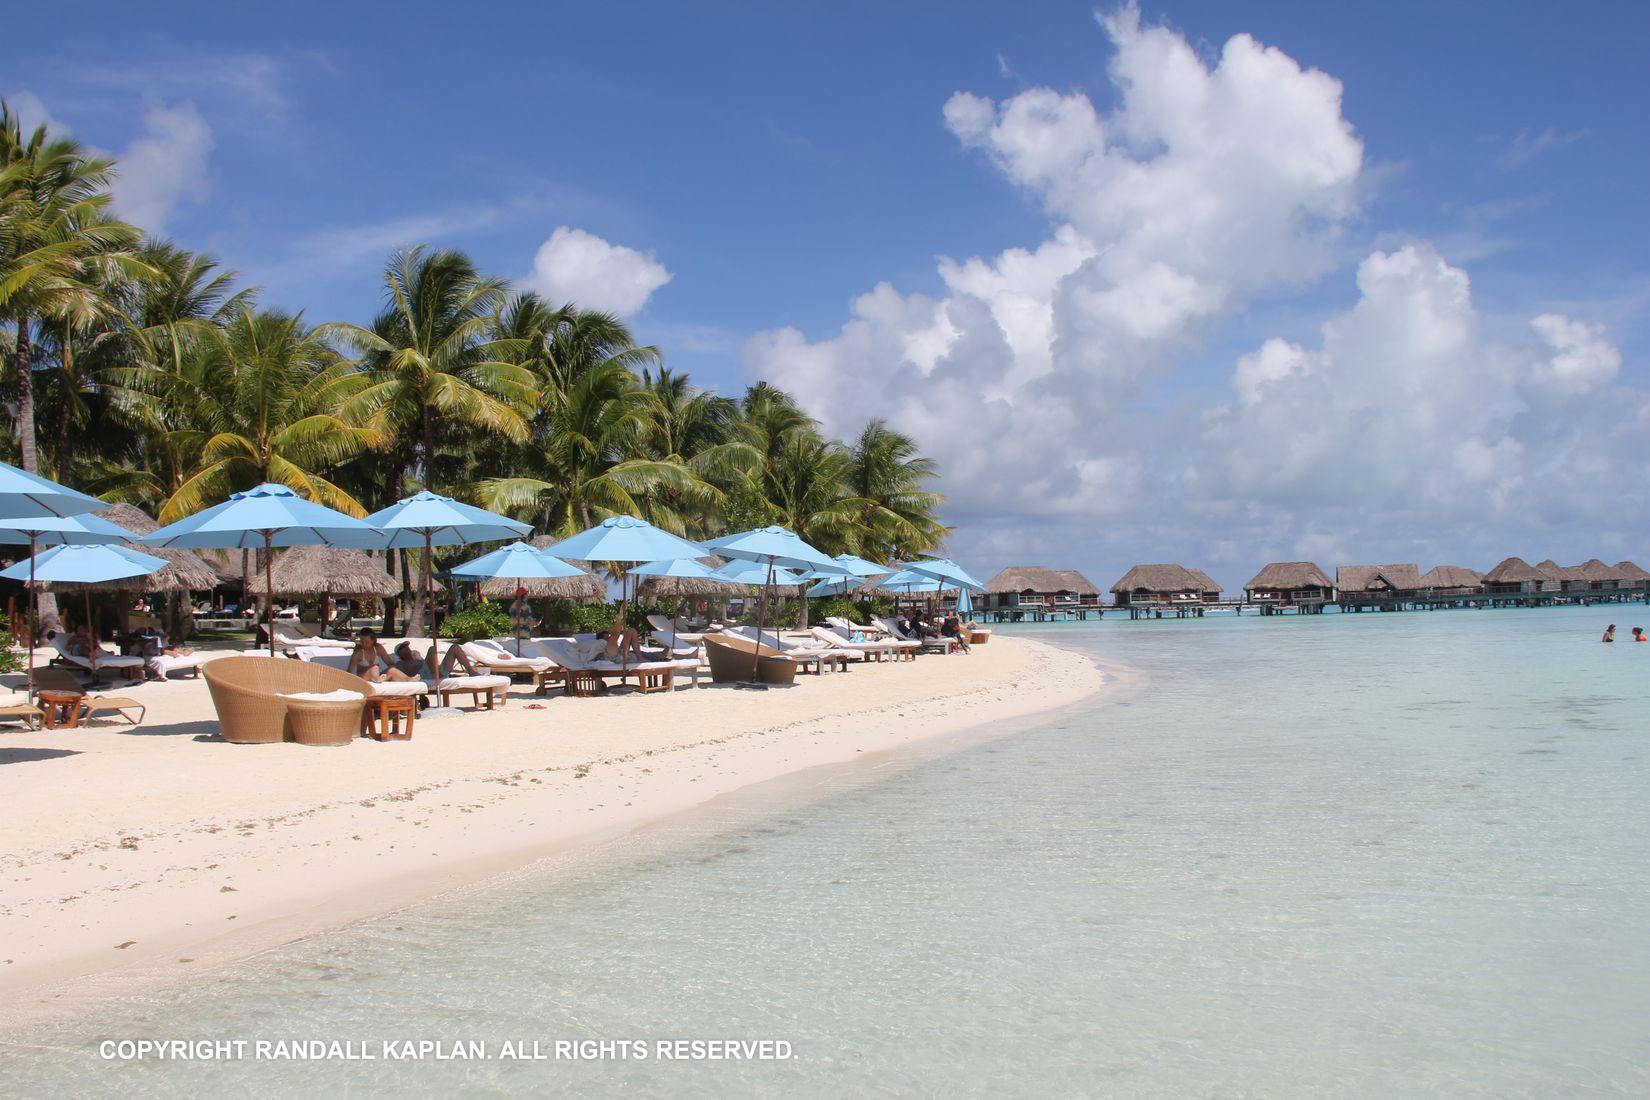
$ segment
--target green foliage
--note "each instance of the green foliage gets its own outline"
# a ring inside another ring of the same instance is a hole
[[[611,628],[618,612],[617,604],[586,604],[560,599],[548,600],[544,620],[541,629],[548,634],[602,633]],[[627,611],[627,623],[644,635],[650,632],[646,616],[653,614],[669,617],[676,612],[677,600],[670,599],[661,601],[632,601]]]
[[[23,670],[23,657],[18,641],[10,631],[10,624],[4,615],[0,615],[0,673],[8,673]]]
[[[810,620],[822,622],[828,617],[835,616],[842,617],[857,624],[867,624],[873,611],[863,600],[857,597],[832,597],[815,600],[810,603]]]
[[[483,600],[476,605],[448,616],[441,624],[440,637],[463,641],[472,641],[477,639],[499,636],[509,636],[512,632],[511,616],[507,607],[489,600]]]

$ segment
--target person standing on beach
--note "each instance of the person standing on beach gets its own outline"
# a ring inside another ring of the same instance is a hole
[[[1615,639],[1614,637],[1616,629],[1616,624],[1610,624],[1604,633],[1602,640],[1605,643],[1613,643]]]

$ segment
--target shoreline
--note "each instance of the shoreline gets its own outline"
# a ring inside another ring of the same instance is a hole
[[[1055,709],[1096,693],[1106,679],[1090,658],[1038,640],[1000,635],[971,655],[865,667],[815,678],[794,689],[753,694],[705,687],[661,696],[538,700],[518,686],[505,710],[421,721],[413,742],[385,745],[361,741],[342,749],[195,743],[215,722],[163,723],[161,691],[153,697],[151,721],[111,747],[122,726],[0,737],[0,796],[16,806],[0,847],[1,1028],[10,1030],[150,986],[190,979],[282,944],[393,911],[613,840],[751,786]],[[212,713],[202,681],[162,685],[170,713]],[[88,799],[79,818],[51,817],[51,807],[97,792],[115,804]]]

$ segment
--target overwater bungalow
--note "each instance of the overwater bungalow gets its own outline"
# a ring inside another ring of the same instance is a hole
[[[1584,585],[1586,579],[1576,574],[1571,568],[1560,566],[1553,559],[1549,558],[1532,566],[1543,577],[1540,591],[1547,592],[1571,591],[1571,584],[1580,583]]]
[[[1119,607],[1139,607],[1186,606],[1217,602],[1220,598],[1220,586],[1201,570],[1188,568],[1177,563],[1135,565],[1110,588]]]
[[[1244,600],[1246,604],[1260,607],[1264,613],[1273,608],[1293,607],[1299,610],[1318,611],[1335,597],[1334,584],[1319,566],[1311,562],[1278,562],[1268,564],[1244,586]]]
[[[1422,585],[1420,571],[1415,563],[1396,563],[1380,565],[1345,565],[1337,567],[1336,584],[1339,600],[1343,608],[1349,604],[1375,604],[1392,605],[1418,595]]]
[[[1420,577],[1420,587],[1428,596],[1456,597],[1477,594],[1483,586],[1484,576],[1471,568],[1452,565],[1438,565]]]
[[[987,583],[981,609],[998,617],[1013,619],[1074,615],[1085,618],[1088,612],[1099,614],[1101,605],[1099,588],[1077,570],[1060,570],[1039,566],[1011,566],[1003,569]]]
[[[1485,574],[1483,587],[1486,595],[1515,595],[1537,593],[1543,590],[1541,586],[1547,579],[1542,573],[1519,557],[1509,557]]]
[[[1642,591],[1650,589],[1650,573],[1629,560],[1624,560],[1617,563],[1612,568],[1620,587]]]

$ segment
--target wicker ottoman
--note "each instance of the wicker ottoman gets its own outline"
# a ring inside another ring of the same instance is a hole
[[[287,718],[290,738],[294,743],[313,746],[337,746],[350,744],[360,734],[363,702],[288,700],[287,705]]]

